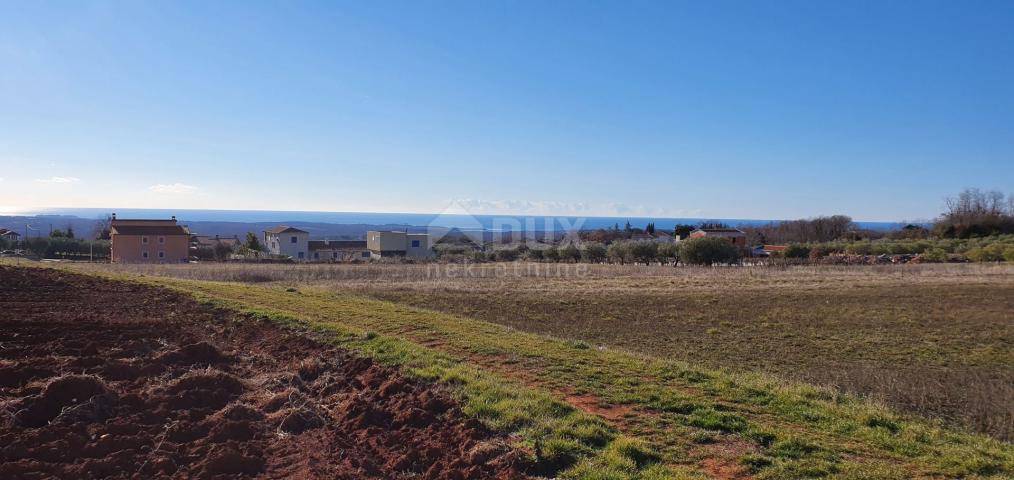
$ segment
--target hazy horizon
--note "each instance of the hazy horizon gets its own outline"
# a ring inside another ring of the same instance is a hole
[[[289,222],[293,224],[316,223],[339,225],[392,225],[463,227],[475,226],[470,219],[476,219],[483,229],[491,229],[496,221],[518,220],[523,227],[526,219],[535,219],[536,228],[542,228],[546,220],[553,220],[554,229],[575,225],[585,229],[608,228],[616,224],[622,226],[628,220],[633,227],[643,228],[649,221],[661,229],[670,229],[677,224],[696,224],[706,222],[720,222],[735,226],[758,225],[795,219],[728,218],[706,217],[650,217],[628,216],[568,216],[471,214],[465,211],[412,213],[408,212],[351,212],[205,209],[149,209],[127,208],[51,208],[11,215],[0,212],[0,216],[37,216],[74,217],[82,219],[99,219],[116,212],[120,218],[161,218],[174,215],[184,222],[280,223]],[[854,222],[863,228],[886,229],[899,227],[909,223],[928,224],[928,219],[901,219],[894,221],[871,221],[853,218]]]

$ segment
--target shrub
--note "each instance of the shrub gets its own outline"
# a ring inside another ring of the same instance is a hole
[[[810,257],[811,250],[809,246],[801,244],[792,244],[787,246],[783,252],[784,258],[806,258]]]
[[[668,263],[677,261],[679,256],[679,245],[676,243],[661,243],[657,245],[657,256],[658,260]]]
[[[561,260],[569,262],[576,262],[580,261],[581,257],[581,253],[577,246],[572,243],[569,243],[565,246],[559,250]]]
[[[741,256],[741,251],[734,245],[725,239],[712,237],[704,237],[702,238],[693,238],[680,243],[679,253],[679,257],[682,262],[686,264],[699,265],[710,265],[726,263],[737,263]]]
[[[560,252],[558,248],[554,246],[551,246],[543,250],[543,257],[546,261],[551,262],[558,262],[561,257]]]
[[[850,244],[846,250],[847,253],[855,255],[868,255],[872,254],[873,248],[871,242],[865,241]]]
[[[967,251],[966,255],[971,261],[978,262],[989,262],[1000,261],[1003,257],[1003,252],[1000,245],[995,244],[982,247],[975,247]]]
[[[631,242],[629,246],[630,256],[635,262],[648,264],[656,260],[658,252],[657,245],[655,242],[649,241],[637,241],[635,242]]]
[[[833,252],[829,247],[821,246],[814,246],[809,249],[808,257],[811,259],[819,259],[829,255]]]
[[[493,252],[493,259],[496,261],[507,262],[514,261],[518,258],[519,254],[517,249],[511,248],[503,248],[497,250]]]
[[[630,255],[628,244],[625,242],[612,242],[607,249],[607,256],[610,262],[616,262],[622,264],[629,261]]]
[[[947,259],[947,252],[940,248],[934,248],[926,251],[920,254],[920,258],[925,261],[930,262],[945,262]]]
[[[1004,259],[1009,262],[1014,262],[1014,245],[1010,245],[1012,246],[1008,246],[1004,252]]]
[[[607,255],[607,250],[605,246],[600,243],[586,243],[582,246],[581,255],[583,260],[590,263],[600,263],[606,259]]]

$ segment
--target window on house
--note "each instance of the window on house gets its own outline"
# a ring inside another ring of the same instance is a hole
[[[314,257],[315,259],[319,259],[319,252],[314,252]]]
[[[411,245],[413,248],[417,248],[420,247],[420,241],[418,240],[412,240]]]
[[[148,252],[142,252],[142,258],[147,259],[149,257]]]
[[[158,253],[158,257],[161,258],[165,258],[165,252],[161,251],[159,252]]]
[[[160,244],[164,244],[165,242],[165,237],[160,236],[159,238],[158,236],[158,243]]]
[[[141,240],[142,242],[142,244],[148,244],[148,237],[146,236],[142,236]]]
[[[360,255],[364,258],[366,258],[370,257],[370,252],[366,251],[365,251]]]
[[[332,252],[332,258],[337,259],[338,257],[338,253],[336,252]]]
[[[297,237],[295,236],[291,236],[290,243],[294,243],[293,244],[297,243]]]
[[[299,259],[303,259],[304,257],[304,252],[300,251],[302,252],[298,252],[298,257]]]

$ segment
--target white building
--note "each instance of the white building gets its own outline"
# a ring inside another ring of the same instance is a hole
[[[394,257],[429,258],[433,256],[430,244],[430,236],[425,233],[410,233],[402,231],[367,231],[367,247],[375,258]]]
[[[305,231],[292,227],[284,226],[280,226],[264,231],[264,240],[269,253],[276,255],[286,256],[298,261],[305,261],[309,259],[309,251],[308,247],[309,233]]]
[[[337,262],[360,261],[372,259],[372,254],[367,247],[367,242],[362,240],[312,240],[308,242],[309,254],[309,260],[316,262]]]

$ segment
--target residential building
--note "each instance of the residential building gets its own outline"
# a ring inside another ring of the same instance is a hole
[[[115,263],[186,263],[189,258],[189,242],[190,234],[185,226],[178,225],[175,215],[170,220],[150,219],[117,219],[115,213],[111,217],[110,230],[111,249],[110,254],[111,261]]]
[[[367,241],[363,240],[310,240],[308,244],[309,257],[311,261],[332,262],[336,262],[362,260],[369,260],[372,255],[370,251],[367,247]]]
[[[652,241],[658,243],[678,243],[680,238],[659,232],[655,233],[636,233],[631,235],[630,239],[636,241]]]
[[[747,248],[746,243],[746,233],[740,230],[733,228],[704,228],[692,231],[688,237],[692,238],[713,237],[722,238],[741,248]]]
[[[286,226],[280,226],[264,231],[264,236],[265,246],[270,254],[288,257],[298,261],[305,261],[309,259],[309,254],[308,241],[309,233],[305,231],[292,227]]]
[[[215,248],[216,246],[223,245],[232,248],[239,246],[241,242],[237,235],[230,237],[224,237],[217,235],[212,236],[191,234],[190,242],[192,248]]]
[[[787,245],[762,245],[762,251],[769,255],[776,254],[783,254],[787,247]]]
[[[18,241],[20,237],[20,234],[12,230],[4,228],[0,228],[0,237],[8,240],[14,242]]]
[[[409,233],[405,231],[367,231],[367,247],[374,258],[392,257],[429,258],[433,255],[430,245],[430,236],[425,233]]]

